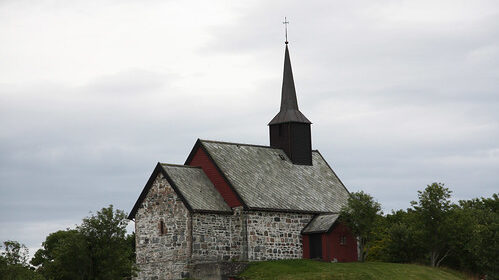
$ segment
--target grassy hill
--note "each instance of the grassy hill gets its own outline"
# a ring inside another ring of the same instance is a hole
[[[452,270],[434,268],[418,265],[374,262],[360,263],[329,263],[310,260],[285,260],[281,261],[272,261],[251,263],[249,267],[239,276],[246,280],[262,280],[266,279],[279,280],[303,280],[310,279],[353,280],[366,279],[370,280],[387,279],[395,280],[400,279],[404,279],[424,280],[429,279],[450,280],[467,279],[464,275]]]

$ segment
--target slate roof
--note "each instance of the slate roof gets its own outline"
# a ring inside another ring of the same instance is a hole
[[[201,168],[182,165],[162,164],[161,165],[169,178],[167,178],[170,182],[181,194],[193,211],[218,212],[232,212],[231,208],[226,204],[223,198],[206,175]]]
[[[328,232],[334,223],[335,223],[339,216],[339,214],[322,214],[315,217],[314,217],[310,223],[303,229],[302,233],[304,234],[319,233]]]
[[[294,212],[329,213],[338,213],[350,195],[342,183],[318,151],[312,151],[312,165],[294,165],[282,150],[263,146],[221,142],[203,140],[199,140],[205,150],[213,160],[228,181],[229,185],[234,189],[249,209],[289,211]]]
[[[142,202],[145,198],[158,174],[161,173],[166,179],[185,204],[190,211],[199,212],[228,213],[232,213],[232,209],[226,204],[221,195],[214,186],[200,167],[196,167],[183,165],[178,165],[158,163],[156,167],[142,191],[133,208],[128,216],[128,219],[134,219],[137,212]]]

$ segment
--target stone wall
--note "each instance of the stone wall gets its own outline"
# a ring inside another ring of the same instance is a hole
[[[138,279],[143,280],[147,280],[178,279],[188,275],[188,267],[191,249],[191,218],[188,210],[169,184],[162,174],[159,173],[142,204],[136,213],[135,222],[137,263],[139,270]],[[161,221],[163,221],[163,227],[161,230]]]
[[[255,212],[251,211],[246,213],[247,219],[248,247],[248,257],[250,261],[260,260],[283,259],[297,259],[302,258],[303,251],[301,231],[308,223],[312,219],[313,215],[309,214],[300,214],[277,212]]]
[[[249,211],[243,211],[242,207],[236,207],[233,214],[190,213],[163,175],[159,174],[155,180],[137,212],[135,218],[136,244],[137,263],[139,270],[137,279],[146,280],[180,279],[188,276],[196,266],[205,263],[225,261],[251,261],[277,259],[297,259],[302,257],[303,251],[301,231],[312,218],[312,214],[301,214],[277,212]]]
[[[246,245],[246,222],[242,211],[242,207],[236,207],[233,215],[220,214],[194,213],[192,219],[193,227],[192,234],[192,259],[193,263],[200,262],[225,261],[232,260],[246,260],[246,255],[245,251]]]
[[[238,275],[246,269],[248,265],[248,262],[217,261],[219,262],[209,262],[201,263],[193,265],[192,272],[192,279],[213,280],[219,280],[236,279]]]

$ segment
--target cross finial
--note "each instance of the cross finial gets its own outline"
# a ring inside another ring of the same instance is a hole
[[[288,22],[286,17],[285,16],[285,21],[283,23],[285,26],[285,40],[286,38],[285,44],[288,44],[287,31],[287,25],[289,24],[289,20]]]

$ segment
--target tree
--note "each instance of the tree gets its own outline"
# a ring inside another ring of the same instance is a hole
[[[3,248],[0,253],[0,280],[43,280],[44,278],[31,269],[27,263],[28,251],[25,245],[21,244],[16,241],[5,241],[0,248],[4,247]]]
[[[134,263],[131,257],[134,253],[126,236],[126,227],[128,223],[127,216],[123,211],[119,210],[114,211],[112,204],[108,208],[104,208],[96,214],[84,219],[82,225],[77,228],[86,238],[88,243],[91,257],[91,279],[121,279],[131,275]]]
[[[424,191],[418,191],[418,201],[412,201],[411,203],[416,214],[418,225],[423,232],[423,236],[424,242],[421,243],[429,254],[430,260],[431,267],[438,267],[443,260],[449,255],[450,251],[449,243],[451,227],[450,220],[450,213],[451,205],[450,198],[452,192],[441,183],[434,183],[427,186]]]
[[[39,267],[38,271],[48,279],[60,280],[81,279],[90,279],[90,255],[86,238],[79,231],[68,229],[49,234],[46,239],[42,244],[43,248],[37,251],[31,261],[31,264]]]
[[[412,262],[419,261],[424,252],[421,248],[422,232],[421,230],[415,221],[416,219],[414,211],[409,211],[399,210],[386,216],[385,229],[386,233],[385,238],[384,257],[383,261],[398,262]]]
[[[8,265],[16,265],[18,264],[23,265],[27,265],[28,254],[29,254],[27,247],[23,244],[18,243],[20,242],[10,240],[8,241],[4,241],[3,244],[4,250],[1,254],[1,255],[4,259]]]
[[[39,266],[38,270],[49,279],[60,280],[72,279],[91,280],[109,280],[130,278],[134,270],[134,249],[126,232],[127,221],[125,212],[118,210],[114,210],[111,204],[108,208],[103,208],[94,215],[83,219],[82,224],[75,229],[55,232],[49,235],[43,244],[43,248],[37,251],[31,261],[33,265]]]
[[[485,274],[492,279],[499,279],[499,198],[498,194],[494,194],[491,198],[474,199],[465,201],[460,201],[458,209],[461,217],[466,216],[466,230],[462,230],[463,233],[460,239],[460,245],[462,252],[459,257],[466,257],[463,262],[471,264],[472,271]]]
[[[358,237],[360,253],[360,261],[364,261],[369,253],[370,243],[373,239],[375,235],[374,229],[382,213],[381,210],[381,206],[373,197],[361,191],[352,193],[351,193],[346,206],[342,208],[340,213],[341,221],[345,223],[349,227],[353,234]]]

